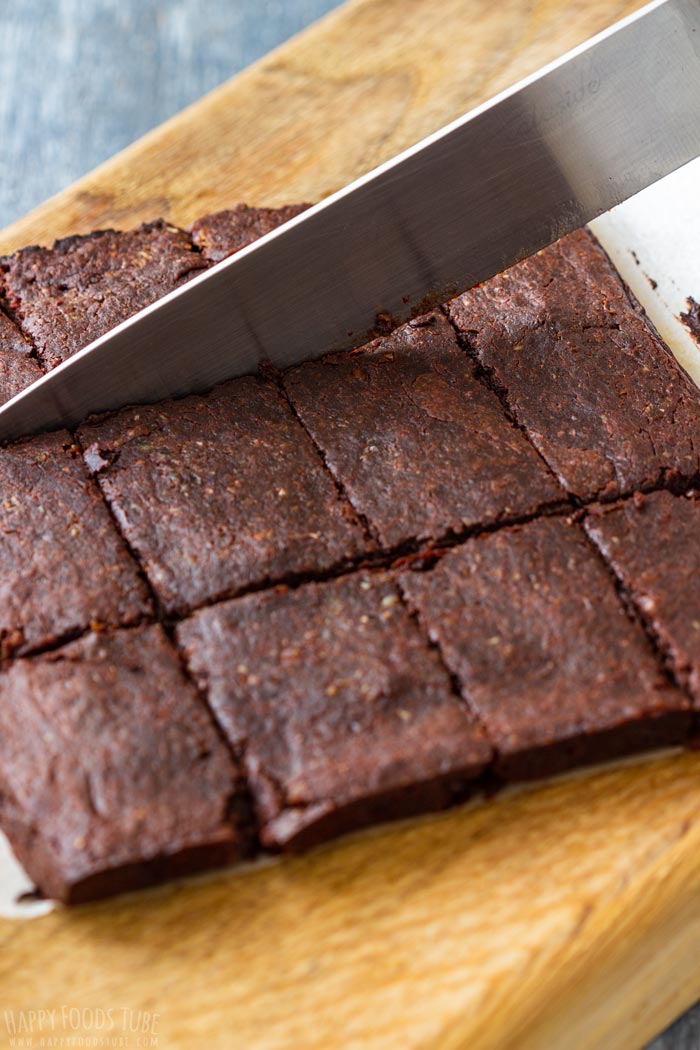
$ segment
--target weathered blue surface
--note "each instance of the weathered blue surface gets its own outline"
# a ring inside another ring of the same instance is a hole
[[[661,1036],[651,1044],[649,1050],[700,1050],[700,1006],[696,1006],[680,1019]]]
[[[0,227],[6,225],[231,76],[334,7],[339,0],[49,0],[0,0]],[[700,1050],[700,1008],[696,1008],[651,1045],[654,1050]]]
[[[0,0],[0,228],[59,190],[334,7],[339,0],[19,0]]]

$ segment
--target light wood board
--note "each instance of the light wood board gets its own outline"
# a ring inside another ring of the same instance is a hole
[[[299,858],[27,921],[0,921],[0,1046],[8,1042],[4,1012],[67,1006],[119,1011],[123,1008],[158,1012],[157,1046],[260,1050],[505,1050],[639,1047],[700,995],[696,945],[700,934],[700,757],[688,753],[555,783],[409,824],[375,830]],[[552,0],[355,0],[0,234],[0,252],[101,226],[126,226],[161,214],[184,225],[199,214],[243,200],[256,204],[317,199],[639,6],[622,0],[581,3]]]

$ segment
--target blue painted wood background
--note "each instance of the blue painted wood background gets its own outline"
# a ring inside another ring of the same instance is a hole
[[[0,0],[0,229],[226,79],[334,7],[339,0],[18,0]],[[695,1008],[652,1044],[653,1050],[700,1050],[700,1008]]]
[[[0,229],[232,75],[334,7],[337,0],[29,0],[0,0]]]

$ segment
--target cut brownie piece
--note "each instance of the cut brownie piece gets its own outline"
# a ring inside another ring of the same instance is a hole
[[[4,403],[41,377],[43,373],[38,364],[31,356],[31,348],[12,321],[0,311],[0,403]]]
[[[254,208],[241,203],[234,209],[217,212],[198,219],[191,228],[192,240],[210,263],[217,263],[293,218],[312,205],[304,203],[276,208]]]
[[[560,519],[544,518],[517,529],[477,538],[446,555],[432,573],[403,573],[402,585],[451,671],[459,678],[465,699],[473,706],[497,751],[496,767],[506,779],[545,776],[578,765],[683,741],[690,727],[690,704],[681,692],[667,682],[655,660],[641,628],[628,619],[610,577],[580,528]]]
[[[314,844],[350,828],[444,806],[463,793],[491,757],[484,735],[451,692],[451,683],[435,652],[426,645],[387,576],[361,573],[330,582],[253,595],[201,611],[177,628],[178,640],[223,729],[243,761],[259,819],[261,840],[271,848],[294,848]]]
[[[673,673],[691,692],[696,702],[700,705],[700,593],[697,582],[700,577],[700,500],[698,496],[676,497],[666,492],[658,492],[614,506],[593,509],[585,521],[585,528],[617,575],[629,597],[666,655]]]
[[[119,625],[131,623],[151,612],[146,588],[122,542],[94,483],[87,475],[79,454],[67,432],[59,432],[0,449],[0,658],[49,645],[95,623]]]
[[[3,745],[0,767],[0,810],[3,826],[19,859],[45,895],[76,903],[232,860],[240,855],[244,845],[243,814],[237,816],[238,778],[232,760],[211,719],[181,669],[178,658],[159,625],[109,633],[91,633],[57,651],[16,662],[0,675],[0,729]]]
[[[358,555],[367,546],[361,526],[347,503],[340,498],[313,445],[273,383],[254,377],[244,377],[219,387],[205,397],[195,396],[141,408],[129,408],[79,430],[89,468],[96,472],[101,487],[131,548],[135,551],[167,614],[180,613],[211,600],[271,581],[330,568]]]
[[[568,491],[581,499],[609,498],[680,477],[691,478],[700,470],[700,443],[695,440],[700,427],[700,395],[641,313],[634,309],[622,283],[603,252],[587,231],[579,231],[451,302],[449,314],[485,368],[490,371],[512,411]]]
[[[100,231],[84,236],[70,237],[57,242],[52,249],[33,247],[24,249],[3,261],[6,303],[33,341],[43,364],[50,369],[133,314],[182,284],[207,265],[201,255],[195,251],[187,234],[159,220],[126,232]]]
[[[365,516],[382,544],[390,546],[410,540],[434,539],[470,527],[528,514],[564,497],[551,473],[520,431],[508,421],[496,397],[476,378],[472,361],[459,347],[450,324],[436,312],[409,323],[353,353],[333,354],[284,374],[285,386],[294,406],[357,510]]]

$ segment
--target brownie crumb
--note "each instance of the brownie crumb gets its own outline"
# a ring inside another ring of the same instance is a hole
[[[691,297],[687,297],[686,302],[688,309],[680,314],[680,318],[696,341],[700,341],[700,304]]]

